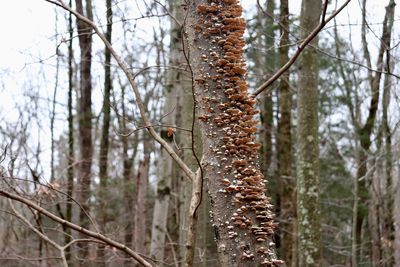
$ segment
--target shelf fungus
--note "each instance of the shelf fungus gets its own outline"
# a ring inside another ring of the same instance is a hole
[[[193,68],[195,95],[201,96],[197,102],[200,113],[199,122],[204,133],[203,138],[203,153],[210,155],[210,169],[205,169],[217,177],[208,176],[209,183],[214,183],[216,188],[213,202],[217,206],[226,208],[222,210],[213,210],[214,214],[223,214],[223,220],[227,219],[226,223],[219,225],[220,239],[224,232],[226,237],[245,247],[238,252],[239,246],[232,247],[239,261],[254,261],[259,266],[278,266],[282,263],[269,254],[275,249],[271,242],[276,225],[273,221],[273,208],[265,194],[265,181],[257,162],[260,145],[256,142],[257,122],[253,117],[259,112],[255,107],[257,100],[249,94],[249,87],[246,81],[247,66],[243,54],[245,43],[243,36],[246,26],[245,20],[241,17],[243,10],[237,0],[197,0],[193,6],[195,16],[189,38],[193,43],[193,47],[203,47],[192,54],[198,56]],[[227,197],[220,200],[221,193]]]

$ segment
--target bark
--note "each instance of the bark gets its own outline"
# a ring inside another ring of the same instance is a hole
[[[179,103],[179,111],[176,118],[176,124],[186,129],[191,129],[193,124],[193,100],[190,75],[188,69],[186,60],[182,51],[183,49],[182,27],[176,24],[175,21],[171,21],[172,25],[171,34],[171,44],[170,48],[171,60],[170,65],[176,66],[180,66],[180,70],[174,72],[173,78],[170,82],[169,86],[173,85],[176,90]],[[180,260],[184,263],[185,254],[187,254],[187,240],[189,225],[189,209],[192,190],[192,185],[184,175],[180,175],[177,184],[177,188],[179,196],[179,202],[178,206],[179,214],[178,252]],[[180,150],[181,156],[190,169],[195,170],[199,167],[193,155],[193,151],[190,149],[192,146],[192,136],[191,132],[179,131],[175,137],[180,147],[185,149]],[[183,21],[184,17],[182,6],[183,0],[175,0],[171,6],[171,11],[177,20]],[[199,139],[199,134],[195,139],[195,144]]]
[[[383,259],[385,259],[384,266],[395,266],[394,256],[395,234],[394,205],[394,188],[395,183],[392,175],[393,169],[392,134],[389,122],[388,113],[388,108],[390,105],[390,93],[392,86],[390,75],[385,74],[384,87],[382,103],[382,121],[383,127],[384,149],[385,154],[384,161],[385,162],[384,169],[385,184],[384,203],[384,208],[382,249]],[[391,67],[389,48],[388,46],[386,53],[386,71],[390,73]]]
[[[74,189],[74,151],[74,136],[73,113],[72,92],[74,87],[73,82],[73,72],[74,72],[72,63],[73,61],[73,33],[72,14],[70,13],[68,18],[69,24],[69,32],[68,55],[68,154],[67,183],[67,194],[68,200],[66,206],[66,221],[72,222],[73,213],[72,212],[72,202],[71,198],[73,197]],[[66,233],[64,239],[64,243],[67,244],[72,241],[71,229],[67,227]],[[65,253],[66,259],[68,263],[71,263],[71,258],[72,258],[70,246],[66,248]],[[72,6],[72,0],[70,0],[69,5]]]
[[[188,228],[186,240],[186,251],[184,261],[184,267],[190,267],[194,265],[194,260],[196,244],[197,226],[198,217],[197,210],[200,206],[201,201],[202,197],[202,185],[203,187],[202,178],[202,174],[200,170],[199,170],[192,184],[192,193],[189,208]]]
[[[182,261],[185,256],[187,250],[185,246],[187,238],[188,224],[188,220],[189,208],[191,192],[191,185],[184,176],[180,176],[179,199],[179,252],[179,256]],[[187,163],[185,156],[183,156],[183,157]],[[182,140],[182,144],[184,144],[184,140]]]
[[[108,212],[108,208],[106,204],[109,197],[107,193],[108,175],[108,162],[109,140],[110,118],[110,93],[112,89],[111,70],[111,55],[109,50],[106,47],[104,52],[105,56],[104,67],[105,72],[103,104],[102,110],[103,112],[103,118],[99,156],[99,177],[100,181],[99,196],[99,208],[101,227],[105,233],[107,223],[109,219]],[[105,37],[111,44],[112,32],[112,11],[111,0],[106,0],[106,10],[107,27]],[[101,266],[105,266],[105,246],[99,246],[98,257],[99,255]]]
[[[156,196],[153,217],[151,236],[150,255],[159,261],[163,261],[164,257],[165,244],[165,240],[167,232],[167,225],[171,192],[171,188],[173,176],[173,160],[165,149],[161,148],[160,159],[158,162],[158,170],[156,190]],[[164,114],[170,114],[164,118],[162,122],[167,125],[175,125],[176,112],[170,112],[175,109],[177,105],[177,88],[170,83],[166,90],[166,102],[164,108]],[[173,146],[174,138],[174,133],[168,132],[167,128],[164,127],[162,135],[165,140],[171,145]],[[169,74],[169,78],[172,79],[176,74],[173,70]]]
[[[191,266],[195,265],[200,267],[208,265],[207,259],[214,256],[212,254],[214,247],[213,237],[212,235],[213,229],[210,222],[209,217],[210,206],[207,192],[204,189],[204,184],[197,175],[196,180],[191,184],[186,177],[180,175],[178,183],[179,199],[179,256],[182,260],[184,266]],[[177,115],[177,124],[191,132],[181,130],[175,138],[181,148],[182,157],[187,165],[193,170],[197,170],[199,165],[194,154],[195,152],[198,159],[201,155],[200,134],[197,120],[195,117],[193,106],[193,96],[191,80],[189,69],[185,58],[182,52],[183,48],[182,28],[173,22],[172,36],[174,41],[171,45],[171,61],[171,65],[180,66],[182,70],[175,72],[173,83],[178,93],[179,105],[180,110]],[[182,1],[180,0],[173,3],[172,10],[173,14],[179,21],[183,21],[184,17],[183,11],[181,7]],[[193,206],[196,207],[197,200],[202,202],[194,214]],[[191,211],[190,209],[191,203],[194,203]]]
[[[297,266],[296,254],[296,235],[295,231],[296,213],[295,182],[292,172],[292,165],[293,161],[292,156],[291,118],[292,100],[292,95],[289,83],[289,72],[285,72],[282,76],[279,82],[279,116],[277,140],[277,159],[280,194],[280,214],[281,246],[282,256],[288,266]],[[279,57],[281,66],[289,61],[289,8],[288,0],[281,0],[280,9],[280,36]]]
[[[193,80],[197,110],[199,117],[203,148],[202,173],[202,180],[207,181],[211,199],[212,213],[220,262],[222,266],[276,266],[282,263],[276,259],[272,239],[275,225],[272,220],[273,216],[268,199],[265,195],[265,186],[263,176],[257,162],[259,155],[258,150],[260,145],[255,143],[256,120],[253,120],[255,99],[249,96],[247,83],[244,79],[246,70],[243,54],[245,22],[241,16],[242,8],[235,0],[213,1],[196,0],[187,5],[188,13],[185,29],[188,39],[189,62],[194,79]]]
[[[144,157],[139,163],[138,172],[136,178],[136,197],[135,216],[134,233],[134,237],[135,251],[141,254],[147,254],[146,243],[147,238],[146,231],[146,208],[147,202],[148,180],[149,176],[150,154],[150,142],[145,136],[143,142]]]
[[[377,155],[383,152],[382,143],[382,126],[377,137],[377,150],[376,152],[377,156],[372,160],[375,171],[370,177],[365,177],[365,179],[371,179],[371,196],[369,208],[368,213],[368,229],[371,236],[371,266],[381,266],[382,260],[382,230],[381,226],[383,215],[383,211],[382,207],[384,203],[382,196],[383,185],[384,179],[380,179],[380,177],[384,177],[383,174],[383,158]]]
[[[260,72],[259,77],[260,81],[268,80],[272,75],[276,64],[275,59],[276,53],[274,47],[274,21],[273,21],[275,5],[275,1],[271,0],[267,2],[266,11],[268,15],[265,19],[265,25],[264,20],[260,15],[259,18],[262,24],[261,26],[262,32],[258,38],[260,43],[260,47],[265,47],[266,51],[265,57],[259,55],[256,60]],[[268,92],[262,96],[261,103],[262,101],[262,113],[263,135],[262,139],[263,145],[263,173],[265,176],[269,175],[270,166],[271,164],[273,151],[272,146],[273,118],[273,111],[272,92]],[[261,35],[265,36],[265,42],[263,45]]]
[[[319,71],[317,54],[314,49],[309,47],[305,49],[300,57],[298,75],[299,75],[298,86],[299,84],[297,109],[298,123],[297,127],[298,132],[297,181],[297,197],[298,201],[297,205],[298,223],[298,248],[299,266],[321,266],[321,250],[320,237],[321,233],[319,193],[319,161],[318,120],[318,103],[319,99],[318,86]],[[321,12],[321,0],[303,0],[301,9],[300,26],[302,30],[301,36],[304,38],[318,25]],[[318,39],[317,37],[310,43],[314,46],[318,46]]]
[[[90,196],[91,176],[92,154],[92,124],[91,120],[92,116],[91,107],[91,95],[92,91],[91,76],[91,70],[92,32],[91,27],[81,20],[77,20],[77,27],[79,36],[80,56],[80,93],[78,109],[79,132],[80,154],[81,152],[79,171],[80,194],[79,199],[83,209],[80,210],[79,217],[79,224],[85,228],[89,228],[89,221],[86,214],[90,212]],[[85,4],[86,14],[84,14],[84,10],[82,0],[75,0],[77,13],[84,15],[91,21],[93,17],[92,12],[91,0],[86,0]],[[87,241],[78,243],[80,250],[80,264],[83,265],[85,260],[88,256],[89,250]]]
[[[187,132],[182,134],[180,139],[181,147],[188,148],[183,150],[182,156],[188,166],[193,170],[198,169],[198,164],[193,154],[192,145],[194,144],[193,150],[198,156],[201,155],[200,135],[197,121],[193,114],[193,97],[191,87],[190,78],[189,74],[181,73],[179,77],[179,85],[181,86],[180,97],[182,127],[194,130],[193,135]],[[180,231],[179,235],[180,253],[182,260],[187,252],[187,238],[189,226],[189,208],[191,200],[193,183],[192,185],[185,176],[181,176],[179,189],[180,193]],[[199,249],[204,252],[203,256],[207,259],[207,253],[206,244],[208,240],[207,237],[210,229],[209,228],[209,207],[207,204],[207,193],[203,191],[202,205],[197,210],[202,213],[199,215],[200,219],[198,228],[201,229],[197,239]],[[181,58],[180,64],[185,64],[184,58]],[[205,226],[207,231],[203,231]]]

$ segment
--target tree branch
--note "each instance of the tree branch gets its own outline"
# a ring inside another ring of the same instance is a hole
[[[133,90],[140,113],[145,125],[147,128],[150,134],[168,153],[175,161],[178,165],[184,172],[188,178],[192,181],[194,180],[195,174],[183,161],[177,154],[174,150],[155,130],[152,126],[146,114],[146,109],[143,102],[138,88],[135,81],[134,76],[130,71],[119,54],[115,51],[113,47],[93,21],[75,11],[61,0],[45,0],[45,1],[59,6],[73,14],[76,18],[84,22],[90,26],[101,39],[116,61],[125,74]]]
[[[78,225],[72,223],[68,221],[64,220],[50,212],[41,207],[35,203],[23,197],[16,194],[10,193],[0,188],[0,196],[20,202],[37,211],[52,220],[62,225],[64,225],[76,231],[84,234],[93,238],[100,240],[109,245],[115,248],[124,252],[144,266],[148,267],[152,267],[152,265],[137,253],[132,250],[123,244],[113,240],[99,233],[93,232]]]
[[[282,66],[273,76],[257,88],[253,96],[257,96],[261,93],[280,77],[283,73],[291,67],[301,53],[306,47],[318,34],[324,27],[328,23],[344,9],[348,4],[352,0],[348,0],[330,16],[325,20],[326,7],[324,5],[324,12],[322,15],[322,20],[318,25],[304,40],[298,47],[296,52],[289,61]]]

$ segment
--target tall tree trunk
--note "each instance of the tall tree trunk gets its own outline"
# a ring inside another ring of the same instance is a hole
[[[112,89],[111,70],[111,55],[109,50],[106,47],[104,52],[105,56],[104,67],[105,72],[103,106],[102,110],[103,112],[103,119],[99,157],[99,167],[100,189],[99,187],[100,217],[101,227],[104,233],[105,232],[108,219],[108,209],[107,205],[109,194],[107,194],[108,174],[108,161],[109,139],[110,117],[110,93]],[[107,40],[111,43],[112,33],[112,11],[111,0],[106,0],[106,12],[107,28],[105,36]],[[99,259],[102,266],[105,266],[105,246],[101,245],[99,248]]]
[[[165,149],[161,149],[160,156],[160,160],[158,160],[158,167],[156,191],[156,197],[155,201],[151,234],[150,255],[159,261],[163,261],[164,257],[165,244],[165,240],[167,232],[167,227],[172,180],[174,175],[173,168],[173,160]],[[177,89],[171,81],[166,89],[166,100],[164,108],[164,114],[170,114],[163,118],[163,124],[170,125],[175,125],[175,120],[176,112],[172,111],[177,107]],[[163,128],[162,133],[163,138],[171,145],[173,146],[174,136],[173,128]],[[173,70],[169,75],[169,79],[173,79],[176,74]]]
[[[186,176],[179,175],[176,183],[179,196],[179,202],[178,206],[179,214],[179,231],[178,244],[179,258],[187,264],[193,264],[194,259],[199,259],[195,264],[200,267],[207,265],[206,259],[211,256],[209,254],[213,249],[213,238],[210,234],[213,230],[209,218],[209,213],[210,207],[207,193],[203,190],[202,202],[198,209],[197,213],[193,214],[197,218],[188,218],[193,215],[189,213],[189,209],[192,193],[192,187],[197,185],[196,190],[199,190],[200,184],[190,183]],[[170,65],[180,67],[181,71],[174,71],[170,82],[174,87],[178,95],[179,105],[176,124],[186,129],[191,129],[192,132],[178,130],[178,132],[175,138],[181,148],[181,155],[187,165],[194,171],[199,168],[198,163],[192,152],[195,152],[198,158],[201,154],[200,135],[198,123],[193,113],[193,96],[190,72],[186,60],[182,51],[182,28],[172,20],[171,41],[171,61]],[[182,6],[183,0],[176,0],[171,7],[171,11],[176,19],[183,22],[184,16]],[[188,242],[188,231],[190,227],[192,232],[195,236]],[[197,249],[193,248],[195,243]],[[188,222],[192,222],[190,226]]]
[[[273,18],[274,18],[275,0],[268,0],[266,11],[269,16],[261,15],[257,18],[259,18],[261,25],[258,38],[261,47],[265,47],[266,52],[265,56],[259,55],[255,61],[258,62],[259,78],[261,82],[270,78],[272,75],[276,65],[276,52],[274,48],[274,40],[275,30]],[[272,90],[262,95],[261,101],[262,103],[262,114],[263,134],[262,138],[263,148],[262,163],[263,173],[265,176],[270,175],[270,166],[271,164],[273,151],[272,146],[273,118],[273,113]],[[262,35],[264,35],[265,40],[262,44]],[[265,20],[262,18],[265,16]],[[260,47],[258,51],[261,51]]]
[[[179,74],[179,84],[176,83],[177,87],[179,85],[181,89],[178,89],[181,108],[181,124],[183,128],[193,130],[193,136],[191,132],[182,133],[180,139],[181,147],[185,148],[182,152],[182,156],[188,166],[193,170],[199,169],[199,167],[195,157],[193,155],[193,151],[190,149],[194,143],[193,150],[199,158],[201,154],[201,147],[200,134],[197,120],[193,116],[193,98],[190,74],[187,72]],[[179,184],[180,208],[179,206],[180,218],[180,230],[179,234],[180,256],[183,260],[187,251],[187,239],[189,224],[189,209],[192,192],[192,184],[185,175],[181,175]],[[208,230],[213,230],[209,228],[209,201],[207,193],[203,190],[203,197],[202,202],[198,209],[201,214],[199,215],[200,219],[198,223],[198,227],[200,234],[197,234],[197,242],[199,250],[203,252],[203,257],[207,259],[207,246],[209,239]],[[186,62],[182,53],[179,61],[179,65],[184,65]],[[196,263],[200,267],[204,262]]]
[[[92,91],[91,76],[92,29],[87,24],[80,20],[77,20],[77,26],[79,37],[80,54],[81,58],[80,65],[80,95],[78,109],[79,109],[78,118],[79,123],[80,149],[81,156],[80,160],[79,173],[80,195],[79,200],[82,206],[79,215],[79,223],[84,228],[89,228],[89,220],[86,214],[90,212],[90,196],[91,176],[92,154],[92,124],[91,120],[92,116],[91,107],[91,95]],[[93,20],[91,0],[85,0],[86,15],[84,12],[82,0],[75,0],[77,13],[84,15],[91,20]],[[81,242],[78,243],[80,250],[79,256],[81,265],[83,266],[89,252],[88,242]],[[85,236],[81,234],[81,239]]]
[[[187,4],[188,14],[184,30],[187,34],[190,66],[194,78],[193,82],[202,138],[203,154],[201,178],[208,183],[211,199],[213,217],[220,262],[222,266],[276,266],[282,262],[275,258],[275,248],[272,238],[274,228],[272,207],[264,193],[265,187],[263,176],[257,162],[259,155],[258,150],[260,145],[255,143],[256,121],[252,119],[256,111],[253,107],[256,100],[248,94],[248,86],[244,78],[246,70],[243,54],[245,23],[244,19],[240,17],[242,13],[242,8],[236,0],[225,0],[218,3],[201,0],[197,0]]]
[[[385,164],[384,168],[385,176],[385,183],[384,204],[383,233],[383,238],[382,251],[384,262],[384,266],[395,266],[394,256],[395,234],[394,207],[394,185],[395,185],[392,173],[393,169],[392,135],[388,115],[388,108],[390,105],[390,94],[392,87],[391,76],[386,73],[384,81],[384,87],[382,103],[382,121],[383,127],[384,149],[385,155],[384,160]],[[389,52],[390,47],[387,47],[386,56],[386,71],[390,73],[393,64],[390,63],[391,56]]]
[[[173,160],[165,149],[161,148],[160,156],[156,189],[156,196],[153,217],[151,236],[150,255],[159,261],[163,261],[166,244],[165,240],[168,231],[167,226],[170,206],[173,181],[178,181],[177,174]],[[182,90],[182,73],[177,68],[182,62],[182,51],[181,26],[172,18],[171,23],[170,36],[171,34],[169,57],[169,65],[174,67],[167,71],[167,85],[164,94],[165,95],[164,114],[169,114],[163,119],[162,123],[171,127],[176,126],[179,107],[179,95]],[[162,128],[161,136],[173,147],[176,141],[175,128]],[[179,9],[181,6],[181,1],[175,0],[170,2],[170,11],[177,20],[181,21],[183,16]],[[181,224],[179,227],[183,227]]]
[[[318,63],[318,58],[315,49],[308,47],[303,52],[299,61],[298,102],[297,106],[298,126],[297,124],[298,138],[297,175],[297,197],[298,201],[297,205],[298,219],[298,244],[299,266],[321,266],[321,251],[320,236],[321,232],[320,215],[319,190],[319,156],[318,119],[318,104],[319,100],[318,87],[319,70]],[[321,0],[303,0],[301,10],[300,24],[302,39],[306,36],[318,25],[321,12]],[[313,46],[318,46],[318,37],[312,41]]]
[[[383,194],[384,180],[380,178],[384,176],[383,158],[378,155],[383,152],[382,141],[383,130],[383,126],[381,126],[378,133],[377,138],[376,147],[376,155],[371,161],[373,165],[375,170],[367,177],[364,178],[371,180],[371,194],[370,203],[368,211],[368,228],[371,238],[371,265],[375,267],[382,266],[382,218],[384,217],[383,212],[384,212],[383,207],[384,202],[382,196],[383,198]]]
[[[66,220],[72,223],[72,199],[74,191],[74,153],[74,136],[73,113],[73,105],[72,94],[74,85],[73,84],[73,64],[72,66],[73,58],[73,31],[72,14],[70,13],[68,18],[69,24],[69,32],[68,55],[68,153],[67,160],[68,164],[67,171],[67,194],[68,200],[66,206]],[[67,227],[64,242],[66,245],[72,240],[71,229]],[[70,265],[72,256],[71,253],[71,246],[66,248],[65,254],[67,261]],[[70,0],[69,5],[72,6],[72,0]]]
[[[291,124],[292,95],[289,83],[290,72],[285,72],[281,77],[279,84],[279,107],[280,117],[278,125],[277,144],[277,160],[278,174],[280,185],[280,218],[281,240],[281,248],[283,260],[286,262],[287,266],[297,266],[296,251],[296,245],[297,241],[295,228],[296,216],[296,211],[295,182],[292,171],[292,147]],[[281,0],[280,9],[280,41],[279,52],[280,66],[289,61],[288,53],[289,49],[289,7],[288,0]]]
[[[150,141],[146,135],[143,140],[143,149],[144,157],[139,163],[138,172],[136,178],[136,198],[135,215],[134,236],[134,240],[135,248],[136,252],[143,254],[147,254],[146,245],[146,239],[147,235],[146,226],[146,207],[147,203],[148,181],[149,176],[150,154]]]

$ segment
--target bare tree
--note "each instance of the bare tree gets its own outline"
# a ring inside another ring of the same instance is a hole
[[[103,119],[101,137],[99,156],[99,170],[100,186],[99,190],[100,214],[101,225],[104,232],[108,219],[108,215],[106,203],[108,198],[107,189],[109,181],[108,176],[108,168],[109,160],[108,162],[109,146],[110,116],[111,111],[110,102],[110,94],[112,89],[111,68],[111,52],[105,47],[104,56],[105,54],[104,67],[105,72],[104,77],[104,82],[103,113]],[[105,36],[108,42],[112,43],[112,15],[113,17],[111,0],[106,0],[106,13],[107,27]],[[99,249],[99,256],[102,261],[103,266],[105,266],[105,262],[104,258],[105,254],[105,247],[101,246]]]
[[[288,266],[296,266],[297,262],[297,250],[296,245],[297,239],[295,230],[296,214],[295,182],[292,169],[293,165],[291,125],[292,94],[289,82],[289,72],[285,72],[281,77],[279,83],[279,108],[280,118],[278,123],[277,136],[277,164],[280,188],[280,206],[279,210],[281,239],[281,246],[282,256]],[[288,55],[289,49],[289,4],[287,0],[281,0],[280,5],[280,32],[281,36],[279,50],[279,56],[281,65],[290,60]]]
[[[80,72],[79,103],[78,108],[79,112],[78,117],[79,127],[80,161],[79,173],[80,193],[80,202],[83,206],[83,210],[80,210],[79,217],[80,225],[85,228],[89,228],[89,221],[86,212],[90,211],[91,180],[92,152],[93,154],[92,139],[92,113],[91,109],[92,101],[91,97],[92,91],[91,75],[92,47],[92,29],[84,21],[77,19],[77,28],[79,36],[80,56]],[[75,0],[76,9],[79,14],[87,16],[89,20],[93,20],[92,8],[92,4],[91,0],[85,0],[85,13],[82,0]],[[81,266],[82,265],[89,252],[88,244],[84,242],[78,244],[80,248],[79,254]]]
[[[297,105],[297,113],[298,119],[297,128],[298,148],[297,163],[297,193],[298,235],[298,252],[299,258],[298,262],[300,266],[321,266],[321,225],[320,221],[319,184],[319,168],[318,113],[318,103],[319,99],[318,86],[319,70],[316,51],[308,46],[300,57],[299,68],[299,85]],[[302,32],[302,37],[306,37],[310,31],[318,25],[320,19],[325,21],[325,14],[328,2],[326,1],[323,8],[322,18],[321,15],[321,0],[303,0],[301,8],[300,24]],[[313,38],[315,39],[310,43],[314,46],[318,46],[318,38]]]
[[[68,143],[67,176],[67,195],[72,198],[74,191],[74,166],[75,162],[74,157],[75,157],[74,148],[74,136],[73,113],[73,99],[72,97],[74,85],[73,84],[73,72],[74,74],[73,65],[73,28],[72,15],[70,12],[68,19],[69,40],[68,43],[68,108],[67,106],[68,112]],[[72,222],[73,213],[72,210],[72,204],[71,199],[68,199],[66,205],[66,220]],[[67,228],[64,239],[64,243],[67,244],[72,241],[71,234],[72,234],[70,228]],[[72,257],[71,252],[70,245],[66,249],[66,258],[67,262],[70,262]],[[72,0],[70,0],[69,4],[72,5]]]

